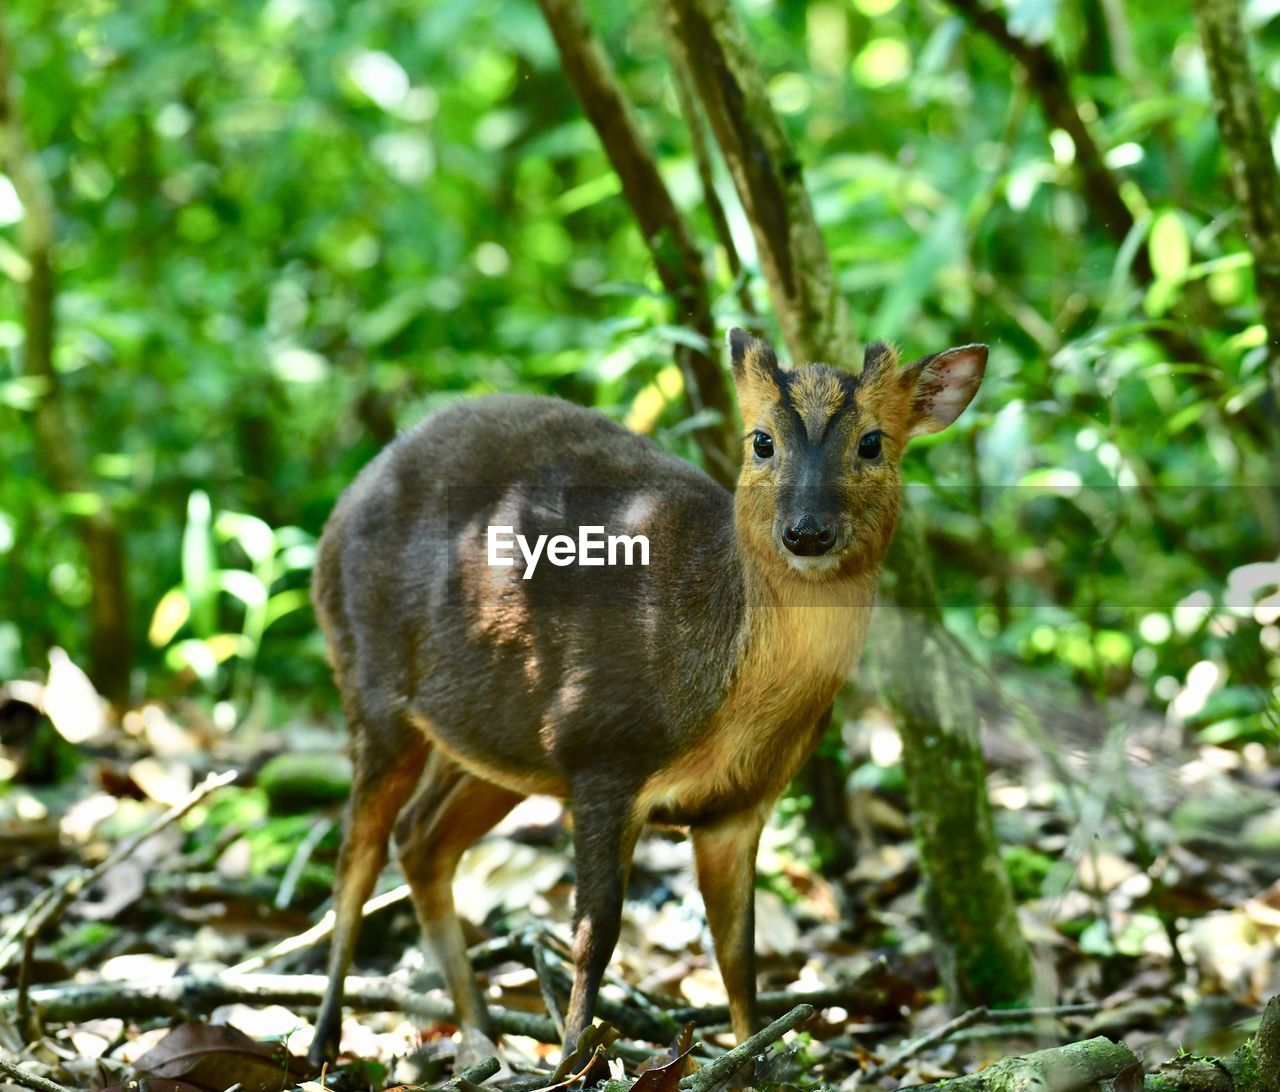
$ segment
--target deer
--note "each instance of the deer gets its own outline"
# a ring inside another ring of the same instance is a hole
[[[489,1012],[469,961],[451,883],[461,856],[529,794],[565,799],[572,823],[574,878],[573,979],[563,1027],[566,1052],[593,1019],[598,990],[617,942],[633,850],[647,823],[687,830],[735,1037],[742,1042],[755,1028],[754,884],[757,846],[772,808],[825,729],[835,695],[858,661],[870,624],[879,572],[900,515],[900,462],[909,440],[951,425],[972,400],[984,376],[988,347],[971,343],[901,365],[897,349],[877,340],[866,347],[860,373],[822,364],[783,367],[770,345],[735,327],[726,339],[744,427],[740,477],[732,493],[697,468],[596,411],[543,395],[491,394],[447,404],[401,435],[368,464],[337,502],[320,539],[311,592],[344,708],[354,775],[336,871],[328,980],[310,1056],[315,1065],[337,1054],[344,987],[365,904],[388,857],[390,834],[423,931],[451,994],[460,1027],[493,1036]],[[485,536],[494,526],[530,541],[591,527],[649,542],[647,564],[528,566],[517,551],[508,564],[492,564]]]

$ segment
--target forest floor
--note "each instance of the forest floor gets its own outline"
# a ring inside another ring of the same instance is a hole
[[[906,1088],[971,1072],[995,1059],[1100,1036],[1125,1042],[1150,1068],[1185,1051],[1225,1057],[1256,1029],[1260,1004],[1280,992],[1280,789],[1269,751],[1191,744],[1149,715],[1123,730],[1047,752],[1007,731],[988,736],[991,798],[1027,936],[1036,954],[1039,990],[1033,1011],[955,1015],[940,994],[892,727],[872,708],[847,719],[845,737],[857,765],[843,805],[857,844],[852,866],[834,876],[819,873],[801,805],[784,806],[767,833],[759,862],[757,937],[762,992],[816,993],[814,1014],[756,1065],[756,1085]],[[283,953],[273,947],[310,929],[326,909],[346,775],[336,731],[306,722],[263,733],[226,731],[193,706],[150,704],[109,725],[73,672],[69,689],[15,681],[0,697],[0,1057],[67,1088],[116,1088],[149,1074],[155,1092],[278,1089],[316,1080],[304,1063],[328,943],[320,936]],[[564,1005],[572,889],[570,836],[560,804],[536,797],[522,805],[463,860],[455,891],[491,1003],[505,1013],[500,1057],[515,1081],[560,1063],[546,998]],[[691,1055],[667,1073],[672,1081],[731,1046],[686,838],[651,831],[637,849],[623,931],[599,1011],[623,1036],[604,1051],[615,1078],[662,1054],[683,1022],[697,1020]],[[366,919],[343,1029],[343,1062],[353,1087],[441,1083],[452,1073],[460,1046],[445,997],[423,954],[411,905],[392,865],[380,883],[381,905]],[[235,771],[235,783],[199,786],[206,774]],[[772,998],[772,1017],[802,998]],[[27,978],[27,1011],[19,1012],[19,979]],[[487,1053],[486,1044],[466,1043],[469,1058]]]

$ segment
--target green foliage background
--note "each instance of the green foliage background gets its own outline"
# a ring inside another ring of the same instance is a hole
[[[3,13],[33,144],[57,202],[58,367],[103,500],[117,512],[126,537],[142,693],[191,692],[244,703],[264,692],[284,699],[272,715],[334,700],[304,596],[309,545],[340,490],[386,439],[446,398],[508,388],[552,392],[651,425],[660,443],[695,458],[670,364],[674,322],[607,161],[566,84],[534,0],[192,0],[9,0]],[[952,626],[991,663],[1025,662],[1095,692],[1164,705],[1194,687],[1217,691],[1184,719],[1224,740],[1270,739],[1278,666],[1275,466],[1241,419],[1260,410],[1266,353],[1237,213],[1227,191],[1202,56],[1188,11],[1148,0],[1009,0],[1010,27],[1061,55],[1139,224],[1119,251],[1079,194],[1070,141],[1050,130],[1007,56],[940,2],[751,0],[743,5],[778,108],[796,141],[860,336],[898,340],[910,356],[979,338],[992,344],[992,366],[978,403],[948,435],[908,457]],[[28,418],[38,391],[23,373],[21,209],[0,175],[0,675],[41,667],[53,643],[83,657],[89,578],[68,516],[93,498],[54,496],[42,479]],[[587,4],[635,103],[673,193],[707,244],[723,327],[743,318],[724,252],[716,249],[655,17],[646,4]],[[1280,7],[1266,0],[1244,5],[1268,118],[1280,99]],[[1152,334],[1161,327],[1187,332],[1205,349],[1202,361],[1172,360]],[[750,231],[720,176],[738,246],[751,264]],[[1138,289],[1128,267],[1146,247],[1158,280]],[[763,283],[751,277],[750,294],[767,314]]]

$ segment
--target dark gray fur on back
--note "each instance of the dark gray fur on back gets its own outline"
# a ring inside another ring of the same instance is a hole
[[[325,531],[316,572],[316,602],[330,637],[349,716],[403,728],[409,713],[424,716],[448,751],[481,767],[522,770],[550,791],[568,793],[602,775],[634,786],[694,741],[727,690],[741,638],[744,594],[734,552],[732,497],[706,475],[599,414],[549,397],[498,395],[455,403],[429,416],[386,449],[344,494]],[[555,567],[543,556],[527,581],[518,547],[512,569],[487,565],[484,531],[490,525],[512,525],[532,543],[540,534],[577,536],[579,525],[603,525],[606,534],[646,535],[650,544],[649,566]]]

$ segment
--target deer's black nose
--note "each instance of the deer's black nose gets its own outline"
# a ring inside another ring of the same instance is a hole
[[[790,552],[799,556],[819,556],[828,552],[836,542],[836,530],[814,516],[806,514],[794,523],[784,528],[782,535],[784,544]]]

